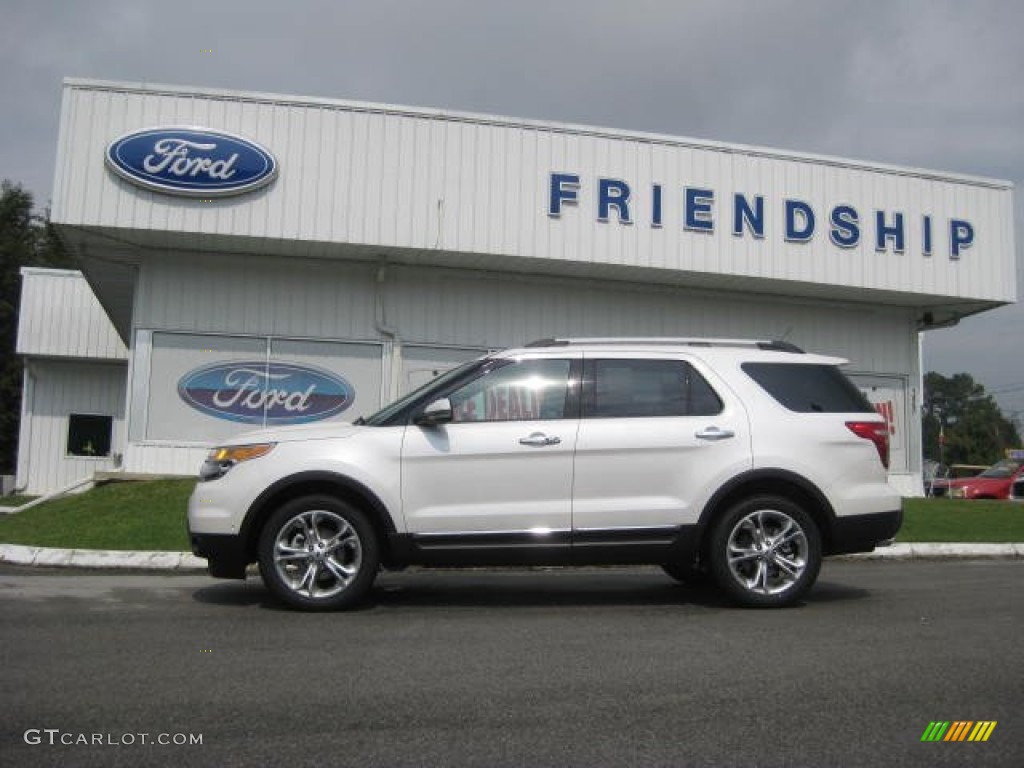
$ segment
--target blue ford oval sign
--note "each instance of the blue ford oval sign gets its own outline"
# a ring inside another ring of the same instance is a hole
[[[258,144],[234,135],[210,129],[191,127],[159,127],[129,133],[111,142],[106,151],[106,162],[115,173],[130,182],[148,189],[170,194],[201,197],[236,195],[254,190],[271,182],[277,173],[277,162],[269,151]]]
[[[234,361],[204,366],[185,374],[178,382],[178,395],[186,404],[209,416],[241,423],[275,425],[304,423],[328,418],[345,410],[355,401],[355,390],[344,378],[311,366],[280,362],[268,364],[264,361]]]

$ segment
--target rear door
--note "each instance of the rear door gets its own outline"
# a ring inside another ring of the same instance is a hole
[[[621,353],[614,356],[589,352],[585,361],[581,422],[576,444],[572,517],[574,546],[578,543],[599,543],[604,535],[626,544],[632,530],[640,540],[656,529],[695,523],[701,511],[697,506],[714,487],[751,466],[751,445],[748,422],[743,406],[725,385],[697,362],[666,353]]]

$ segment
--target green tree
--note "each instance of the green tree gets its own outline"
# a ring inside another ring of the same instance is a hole
[[[948,464],[991,464],[1003,457],[1004,449],[1021,447],[1021,440],[1015,425],[1003,415],[994,399],[968,373],[959,373],[950,378],[929,371],[925,377],[924,386],[925,392],[922,431],[925,457],[940,460],[940,433],[944,439],[941,454],[941,460]]]
[[[5,180],[0,185],[0,473],[9,474],[15,469],[22,380],[22,364],[15,353],[20,295],[20,269],[24,266],[75,268],[76,264],[72,256],[64,247],[50,223],[48,210],[40,214],[33,213],[33,199],[31,194],[18,185]]]

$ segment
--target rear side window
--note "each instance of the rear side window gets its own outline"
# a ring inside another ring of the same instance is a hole
[[[591,369],[592,384],[586,399],[584,416],[591,418],[621,418],[713,415],[723,410],[721,401],[706,380],[686,362],[674,360],[600,359],[593,361]]]
[[[797,412],[845,413],[875,413],[875,409],[861,392],[835,366],[780,363],[743,363],[742,369],[777,401],[789,410]]]

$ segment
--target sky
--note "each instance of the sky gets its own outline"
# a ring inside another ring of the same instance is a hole
[[[259,91],[368,101],[583,124],[761,146],[1004,179],[1015,183],[1017,294],[1024,300],[1024,3],[1015,0],[609,0],[325,0],[0,0],[0,177],[21,183],[43,208],[51,196],[62,79],[66,76]],[[925,334],[924,370],[970,373],[994,395],[1006,413],[1024,427],[1024,303],[967,318],[957,327]]]

